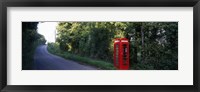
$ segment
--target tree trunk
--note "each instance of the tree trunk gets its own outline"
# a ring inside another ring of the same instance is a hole
[[[142,45],[141,54],[141,62],[145,63],[144,62],[144,25],[143,24],[145,23],[141,23],[141,41]]]
[[[134,38],[134,47],[133,45],[134,49],[133,57],[134,55],[133,59],[134,57],[134,62],[137,63],[138,63],[137,56],[137,46],[138,48],[137,44],[138,46],[137,41],[137,29],[136,27]]]

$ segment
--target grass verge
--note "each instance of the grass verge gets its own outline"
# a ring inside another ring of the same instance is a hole
[[[95,60],[87,57],[83,57],[78,55],[72,54],[68,52],[62,51],[60,50],[58,44],[54,43],[48,43],[47,50],[51,53],[58,56],[63,57],[63,58],[75,61],[79,63],[88,65],[93,66],[99,69],[108,70],[113,70],[117,69],[113,66],[113,64],[103,61],[99,60]]]

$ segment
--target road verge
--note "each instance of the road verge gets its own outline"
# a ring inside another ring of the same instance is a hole
[[[115,70],[115,66],[114,68],[113,64],[103,61],[99,60],[90,59],[90,58],[77,55],[69,53],[70,52],[65,52],[60,50],[58,45],[54,43],[48,43],[47,48],[47,49],[50,53],[64,58],[67,59],[75,61],[81,64],[84,64],[96,67],[99,69],[108,70]]]

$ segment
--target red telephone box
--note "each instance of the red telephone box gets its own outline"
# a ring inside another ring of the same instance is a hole
[[[124,38],[117,38],[116,40],[115,38],[114,45],[114,65],[117,69],[124,70],[128,70],[129,68],[129,43],[128,39]]]

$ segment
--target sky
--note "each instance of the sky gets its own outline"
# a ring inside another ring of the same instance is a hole
[[[41,35],[45,35],[44,36],[48,43],[49,42],[55,42],[56,31],[56,27],[58,23],[59,22],[39,22],[38,27],[38,33],[43,34]]]

